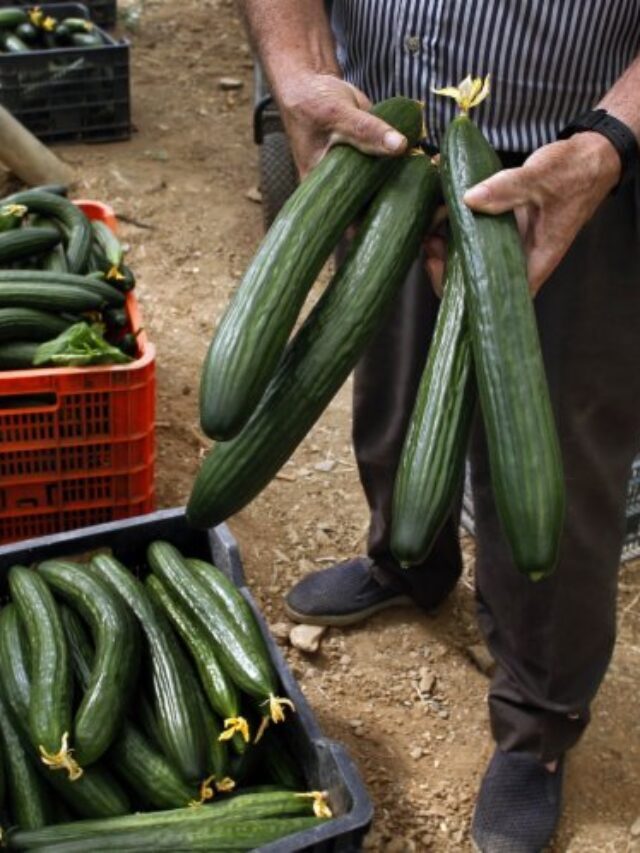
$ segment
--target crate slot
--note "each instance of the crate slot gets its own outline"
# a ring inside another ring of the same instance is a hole
[[[52,392],[37,394],[18,394],[0,395],[0,414],[5,411],[16,409],[24,410],[31,409],[55,408],[58,403],[58,397],[56,393]]]

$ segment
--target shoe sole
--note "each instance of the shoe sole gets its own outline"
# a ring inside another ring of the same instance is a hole
[[[285,600],[285,611],[291,620],[298,623],[317,626],[343,627],[359,623],[376,614],[391,607],[413,605],[412,599],[408,596],[397,596],[384,602],[353,613],[341,615],[315,615],[299,612],[291,608]]]

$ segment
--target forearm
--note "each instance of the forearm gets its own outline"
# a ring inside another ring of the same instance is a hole
[[[626,124],[632,129],[640,144],[640,55],[633,62],[602,99],[598,105]]]
[[[301,74],[310,72],[339,75],[340,71],[336,56],[334,41],[323,0],[238,0],[240,9],[245,19],[254,48],[258,54],[270,82],[276,92],[283,91],[291,79]]]

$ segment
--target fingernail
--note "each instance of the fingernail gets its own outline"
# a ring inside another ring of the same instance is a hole
[[[468,190],[464,195],[463,199],[466,204],[482,204],[490,200],[490,190],[485,184],[479,184]]]
[[[405,144],[405,138],[400,133],[390,130],[385,133],[383,140],[383,145],[388,151],[395,152],[403,148]]]

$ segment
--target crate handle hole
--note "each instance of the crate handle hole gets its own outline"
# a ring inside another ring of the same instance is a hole
[[[57,407],[58,401],[58,397],[56,393],[52,392],[37,394],[26,394],[0,395],[0,411],[20,410],[29,409],[48,409]]]

